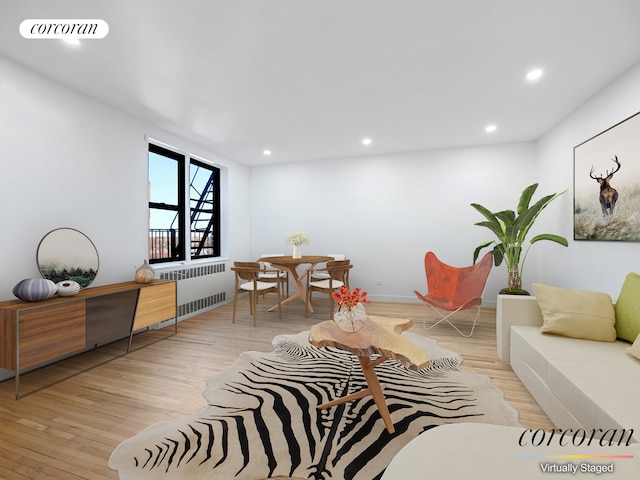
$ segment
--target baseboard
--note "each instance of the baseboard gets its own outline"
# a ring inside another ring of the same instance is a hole
[[[401,296],[399,295],[373,295],[370,293],[368,293],[367,298],[372,301],[387,303],[399,303],[424,304],[414,295]],[[483,299],[482,308],[496,308],[497,304],[497,299],[488,301]]]

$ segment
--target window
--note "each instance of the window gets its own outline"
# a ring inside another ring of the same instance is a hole
[[[191,247],[191,259],[220,256],[220,200],[219,196],[220,186],[220,170],[197,160],[191,159],[190,164],[190,215]]]
[[[154,263],[199,259],[220,256],[220,170],[207,163],[157,145],[149,144],[148,160],[149,164],[149,262]],[[189,178],[189,185],[184,181]]]

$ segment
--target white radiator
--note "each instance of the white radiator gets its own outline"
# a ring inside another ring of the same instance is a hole
[[[227,269],[226,261],[187,267],[171,267],[163,270],[161,266],[154,266],[158,278],[177,281],[178,303],[177,308],[179,320],[210,309],[217,305],[226,303],[226,294],[224,286],[224,280]]]

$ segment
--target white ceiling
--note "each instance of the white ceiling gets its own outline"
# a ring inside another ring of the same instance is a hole
[[[253,165],[498,143],[535,140],[604,87],[640,61],[640,0],[125,0],[0,0],[0,53],[74,89],[199,144],[227,158]],[[19,24],[27,18],[87,19],[100,18],[109,24],[109,34],[104,40],[88,40],[75,49],[58,40],[26,40],[19,35]],[[532,67],[544,68],[545,74],[537,84],[529,84],[524,77]],[[489,136],[483,128],[493,122],[499,129]],[[374,142],[365,148],[360,141],[368,135]],[[274,152],[269,158],[262,155],[265,148]]]

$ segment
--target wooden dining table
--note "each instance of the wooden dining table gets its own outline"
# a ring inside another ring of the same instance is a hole
[[[314,267],[319,263],[335,260],[329,256],[322,256],[304,255],[299,258],[295,258],[292,256],[284,256],[262,257],[258,260],[269,263],[276,268],[287,271],[293,279],[297,288],[297,292],[283,300],[280,305],[284,305],[300,297],[306,305],[307,310],[312,314],[314,311],[312,305],[307,300],[306,290],[303,281],[306,275],[307,270]],[[302,265],[307,265],[311,265],[299,274],[297,269]],[[276,304],[268,310],[272,311],[278,308]]]

